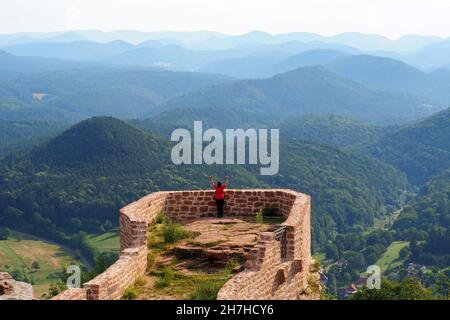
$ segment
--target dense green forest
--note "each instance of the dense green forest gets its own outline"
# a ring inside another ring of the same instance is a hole
[[[448,170],[432,180],[421,190],[413,204],[403,209],[399,217],[395,222],[394,227],[398,232],[400,237],[411,242],[410,247],[410,251],[412,259],[427,265],[436,265],[442,268],[448,267],[450,263],[450,171]]]
[[[406,173],[411,183],[419,186],[425,183],[435,176],[450,167],[450,108],[442,111],[422,121],[418,121],[400,128],[394,132],[385,136],[377,143],[371,145],[364,151],[375,157],[390,163],[401,170]]]
[[[384,135],[394,129],[394,127],[385,127],[374,125],[359,121],[357,121],[352,118],[330,114],[310,114],[305,116],[288,119],[279,124],[282,136],[317,143],[328,145],[338,148],[343,148],[351,146],[352,148],[377,141]]]
[[[368,157],[349,154],[333,148],[299,141],[283,141],[281,145],[281,167],[279,175],[264,179],[257,176],[257,167],[225,166],[175,166],[170,163],[170,145],[163,139],[143,131],[114,118],[94,118],[79,123],[47,143],[26,152],[6,157],[1,166],[0,181],[2,188],[0,196],[0,207],[5,223],[13,227],[33,228],[40,223],[45,230],[60,230],[69,234],[81,231],[99,231],[107,221],[117,224],[117,210],[122,206],[150,192],[159,190],[209,187],[208,175],[223,176],[227,174],[232,177],[232,186],[236,188],[257,187],[275,187],[292,188],[312,195],[314,200],[313,226],[314,230],[314,246],[319,247],[335,236],[336,232],[343,232],[359,225],[363,228],[371,224],[374,218],[399,205],[406,183],[404,176],[391,167]]]
[[[4,122],[0,121],[0,156],[8,153],[26,149],[44,142],[54,135],[63,131],[67,127],[64,125],[56,122],[46,121],[10,121]]]

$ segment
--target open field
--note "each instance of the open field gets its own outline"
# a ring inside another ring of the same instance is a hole
[[[73,256],[56,244],[37,239],[23,234],[14,233],[9,239],[0,241],[0,271],[5,271],[9,272],[18,271],[25,275],[28,278],[33,281],[34,293],[35,297],[39,298],[42,294],[47,292],[49,287],[52,282],[56,282],[58,279],[54,277],[53,273],[62,271],[65,266],[73,264],[79,264]],[[30,267],[34,261],[38,261],[40,269],[34,270]]]
[[[375,263],[380,267],[382,272],[386,271],[386,270],[399,264],[400,262],[398,261],[399,255],[400,250],[405,247],[409,244],[407,241],[394,241],[386,250],[382,257]]]
[[[88,235],[87,239],[88,243],[96,249],[99,253],[108,252],[115,252],[119,253],[120,249],[120,238],[119,231],[120,230],[116,229],[102,234],[94,235]]]

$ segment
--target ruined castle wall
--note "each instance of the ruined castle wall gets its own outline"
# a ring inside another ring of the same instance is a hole
[[[278,208],[278,214],[288,217],[285,222],[287,242],[287,258],[281,258],[280,241],[275,240],[274,232],[264,233],[258,245],[250,252],[244,271],[233,277],[219,292],[218,299],[295,299],[305,283],[311,258],[310,253],[310,227],[309,223],[310,200],[308,196],[289,190],[255,189],[251,190],[226,190],[225,215],[255,215],[261,208]],[[215,203],[213,199],[214,191],[181,191],[153,193],[125,207],[120,210],[120,237],[121,253],[119,259],[103,273],[83,285],[82,289],[68,289],[53,299],[58,300],[93,300],[120,299],[127,287],[133,284],[139,276],[144,275],[147,265],[147,228],[159,212],[163,212],[168,216],[181,222],[191,221],[203,217],[214,215],[216,211]]]
[[[53,298],[53,300],[86,300],[86,289],[82,288],[69,288]]]
[[[309,269],[311,261],[310,244],[310,197],[303,194],[293,193],[295,197],[287,219],[283,224],[286,228],[287,248],[286,258],[281,258],[281,242],[276,240],[274,232],[266,232],[262,234],[259,242],[250,252],[247,258],[244,271],[236,275],[225,284],[218,293],[218,300],[257,300],[284,299],[282,300],[298,299],[301,291],[307,287],[308,283]],[[286,194],[292,194],[290,190]]]
[[[278,208],[278,215],[288,216],[290,213],[290,209],[295,200],[296,196],[296,192],[287,191],[262,189],[242,190],[235,190],[231,189],[226,191],[224,214],[230,216],[254,216],[261,208]],[[181,221],[191,221],[202,217],[206,217],[216,213],[216,205],[214,199],[214,191],[194,191],[168,192],[166,205],[164,210],[167,215],[176,220]]]
[[[167,194],[163,192],[157,192],[149,195],[125,207],[120,210],[120,238],[121,253],[119,259],[104,272],[85,284],[79,289],[69,289],[54,298],[56,300],[111,300],[120,299],[127,287],[133,284],[139,276],[144,275],[147,265],[147,228],[149,223],[152,222],[158,213],[163,211]]]

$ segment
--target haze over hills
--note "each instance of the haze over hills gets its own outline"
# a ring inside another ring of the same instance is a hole
[[[439,77],[439,73],[425,73],[411,66],[394,59],[365,55],[356,55],[345,58],[338,59],[326,65],[327,69],[340,75],[361,83],[365,84],[377,89],[394,92],[402,92],[426,97],[431,101],[435,101],[448,106],[450,105],[450,91],[444,88],[450,87],[450,77],[442,76]]]
[[[258,43],[262,44],[279,43],[293,41],[309,42],[318,41],[335,43],[355,47],[361,50],[370,51],[378,50],[383,51],[414,51],[431,44],[445,40],[443,38],[432,36],[427,36],[407,35],[395,40],[392,40],[382,36],[351,32],[329,37],[322,36],[314,33],[300,32],[295,32],[273,35],[267,32],[255,31],[240,35],[227,35],[216,32],[207,31],[179,32],[164,31],[160,32],[150,32],[130,31],[126,30],[109,32],[103,32],[96,30],[75,30],[68,32],[38,33],[25,33],[13,35],[0,35],[0,45],[7,46],[5,45],[36,41],[52,41],[67,42],[67,39],[86,40],[103,43],[118,40],[123,40],[135,44],[150,40],[166,39],[176,43],[194,46],[199,49],[215,50],[229,48],[241,45],[247,43]]]
[[[353,54],[369,54],[394,58],[428,71],[450,67],[448,44],[450,40],[438,37],[430,36],[407,35],[393,41],[383,36],[351,32],[328,37],[312,33],[300,32],[273,35],[265,32],[255,31],[240,35],[228,35],[207,31],[181,32],[150,32],[126,31],[103,32],[96,30],[77,30],[65,32],[39,33],[26,33],[7,35],[0,35],[0,49],[14,54],[56,58],[80,61],[97,61],[110,58],[117,63],[125,65],[164,67],[182,65],[184,71],[201,70],[201,68],[212,68],[208,64],[221,63],[226,64],[228,59],[244,58],[255,53],[274,52],[281,54],[294,55],[308,50],[319,49],[335,50]],[[183,47],[184,52],[170,51],[171,48]],[[172,59],[160,59],[165,54],[171,55]],[[201,56],[208,58],[201,64]],[[193,64],[189,63],[192,58]]]
[[[35,57],[19,57],[0,50],[0,72],[28,73],[37,72],[44,72],[64,70],[78,69],[85,68],[90,68],[100,65],[92,62],[85,62],[81,63],[58,59]]]
[[[54,114],[60,114],[60,120],[72,122],[94,115],[112,115],[127,118],[134,118],[149,111],[158,104],[176,95],[223,82],[228,81],[227,77],[218,75],[191,73],[177,73],[131,68],[98,67],[94,68],[68,70],[57,72],[26,74],[9,74],[1,79],[0,98],[0,106],[1,110],[0,119],[5,120],[28,120],[38,118],[55,118]],[[40,93],[39,99],[32,94]]]
[[[368,121],[375,123],[399,123],[423,117],[441,109],[440,105],[434,105],[424,99],[409,95],[377,91],[353,81],[338,76],[322,67],[305,67],[267,79],[257,80],[245,80],[226,83],[207,88],[171,99],[161,104],[155,111],[168,112],[175,109],[212,107],[222,111],[230,107],[263,111],[280,120],[285,117],[304,115],[311,113],[326,113],[351,116],[356,119]]]
[[[199,70],[206,72],[223,74],[242,79],[257,78],[264,78],[273,76],[277,74],[294,70],[303,67],[308,66],[325,65],[331,62],[350,55],[341,51],[326,49],[311,49],[289,56],[286,54],[281,54],[276,52],[272,52],[257,55],[255,54],[239,58],[224,60],[207,65]]]
[[[133,48],[133,45],[130,44],[123,41],[116,41],[103,44],[86,41],[74,41],[76,42],[62,43],[54,42],[44,43],[40,42],[34,43],[28,43],[4,48],[5,51],[12,54],[20,56],[34,56],[79,61],[96,61],[104,59],[108,57],[122,53]]]

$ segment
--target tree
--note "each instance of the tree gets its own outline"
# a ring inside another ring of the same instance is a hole
[[[15,226],[19,225],[21,221],[23,216],[23,212],[20,210],[14,207],[7,207],[3,212],[3,220],[5,224],[7,223],[11,226]]]
[[[2,227],[1,229],[0,227],[0,240],[7,240],[10,235],[10,229],[6,227]]]
[[[330,243],[325,246],[324,250],[326,258],[329,259],[335,260],[339,259],[339,251],[336,245],[332,243]]]
[[[35,271],[39,270],[40,269],[40,265],[38,261],[33,261],[31,265],[31,268]]]
[[[407,246],[403,248],[399,251],[399,256],[402,260],[409,256],[411,252],[409,248],[409,246]]]
[[[365,286],[349,298],[353,300],[427,300],[437,298],[416,279],[414,278],[406,278],[400,283],[382,278],[380,289],[369,289]]]

